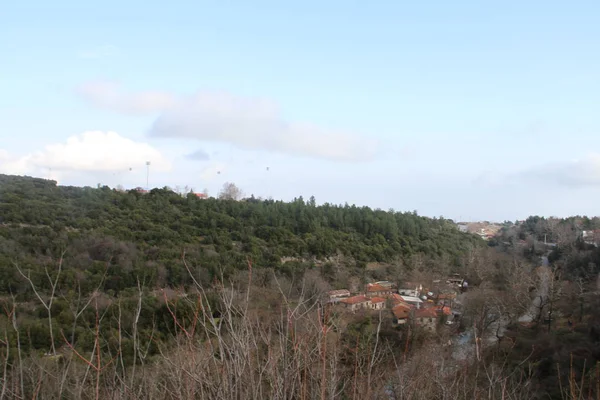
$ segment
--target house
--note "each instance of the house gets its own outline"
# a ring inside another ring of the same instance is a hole
[[[416,287],[413,289],[408,288],[398,289],[398,293],[401,295],[416,297],[419,297],[421,292],[422,288],[421,286],[417,287]]]
[[[374,283],[377,284],[381,286],[387,288],[394,289],[398,286],[394,283],[389,281],[379,281]]]
[[[436,299],[437,301],[438,306],[440,304],[445,305],[452,306],[453,302],[454,301],[456,297],[456,293],[439,293]]]
[[[350,291],[346,289],[342,289],[338,290],[333,290],[328,292],[327,294],[329,302],[337,302],[344,298],[350,297]]]
[[[392,308],[392,313],[394,317],[393,324],[398,325],[404,324],[408,321],[412,309],[413,308],[405,304],[399,304]]]
[[[208,195],[205,193],[193,193],[196,197],[200,199],[204,199],[208,198]]]
[[[437,323],[438,317],[438,312],[436,308],[433,307],[429,308],[424,308],[418,309],[414,311],[414,320],[416,325],[420,326],[429,331],[432,331],[436,330]]]
[[[436,306],[435,308],[439,315],[452,316],[452,310],[450,306],[446,305],[438,305],[440,306]]]
[[[139,193],[142,194],[147,194],[148,192],[149,191],[141,187],[136,187],[134,190]]]
[[[461,315],[457,313],[453,313],[451,307],[446,305],[439,305],[435,307],[439,317],[443,317],[446,325],[451,325],[458,321]]]
[[[401,301],[417,308],[420,308],[423,302],[420,298],[412,296],[399,296],[401,297]]]
[[[363,309],[371,308],[371,299],[363,295],[357,295],[359,296],[354,296],[346,298],[342,298],[339,302],[341,304],[351,311],[355,312],[356,310]]]
[[[385,308],[386,303],[386,299],[381,297],[374,297],[372,298],[371,299],[371,308],[374,310],[381,310]]]
[[[392,307],[396,305],[401,303],[405,304],[402,298],[403,297],[396,293],[392,293],[391,295],[385,296],[390,302],[392,306]]]
[[[446,300],[451,301],[455,299],[456,297],[456,292],[450,292],[448,293],[439,293],[437,297],[438,302],[439,301],[443,301]]]
[[[448,284],[459,286],[459,287],[463,285],[462,284],[464,279],[460,277],[455,275],[455,276],[449,278],[446,282]]]
[[[373,297],[380,297],[392,294],[395,290],[391,287],[387,287],[376,283],[368,284],[367,283],[366,292],[366,296]]]
[[[582,237],[583,241],[587,244],[596,245],[600,242],[600,230],[587,230],[582,231]]]

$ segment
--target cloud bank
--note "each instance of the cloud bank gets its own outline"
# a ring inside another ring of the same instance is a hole
[[[592,153],[583,158],[565,162],[552,163],[537,167],[522,173],[523,177],[527,179],[534,179],[539,181],[553,183],[568,187],[600,187],[600,153]]]
[[[111,82],[96,81],[83,84],[76,88],[76,93],[82,98],[97,108],[105,109],[125,114],[137,115],[154,114],[176,107],[180,99],[168,93],[157,91],[125,92],[121,90],[118,84]]]
[[[491,187],[507,186],[513,184],[529,185],[533,184],[557,187],[580,188],[600,187],[600,153],[590,153],[584,158],[544,164],[513,172],[494,172],[488,171],[479,175],[473,182],[476,186]]]
[[[5,151],[0,149],[0,172],[19,175],[32,174],[40,176],[47,176],[50,170],[54,176],[64,176],[70,173],[105,173],[120,172],[131,168],[144,166],[147,161],[151,161],[153,171],[169,171],[171,166],[168,160],[157,150],[148,144],[134,141],[124,137],[114,132],[90,131],[69,137],[66,142],[48,145],[43,150],[37,151],[21,156],[12,155]]]
[[[320,158],[337,161],[356,162],[373,160],[377,149],[377,142],[346,132],[333,130],[306,123],[291,122],[284,120],[276,103],[264,99],[240,97],[221,92],[199,92],[190,96],[179,96],[166,92],[155,91],[137,92],[128,92],[121,90],[117,84],[108,82],[93,82],[78,87],[78,93],[84,100],[97,107],[131,115],[148,114],[159,114],[149,130],[149,135],[153,137],[189,139],[228,143],[247,150],[263,150],[297,156]]]

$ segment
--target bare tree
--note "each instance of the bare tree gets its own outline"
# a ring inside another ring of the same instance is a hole
[[[239,200],[243,197],[243,193],[234,183],[226,182],[219,193],[219,199],[228,200]]]
[[[308,274],[303,278],[285,282],[274,274],[267,284],[256,285],[257,276],[248,260],[247,278],[226,281],[221,274],[210,287],[197,279],[184,254],[181,260],[193,283],[191,289],[163,291],[164,307],[169,316],[169,329],[163,332],[159,341],[146,331],[145,296],[151,295],[139,280],[131,304],[115,302],[118,312],[117,327],[106,327],[109,305],[100,302],[101,296],[93,296],[94,301],[83,295],[73,294],[75,316],[88,306],[96,311],[94,321],[88,328],[94,340],[88,351],[63,335],[65,362],[56,362],[49,357],[37,358],[34,353],[21,360],[16,357],[18,341],[10,349],[10,331],[0,338],[0,398],[106,398],[127,400],[136,398],[177,399],[205,398],[212,399],[351,399],[392,398],[405,400],[486,398],[519,400],[531,398],[529,375],[520,375],[526,369],[500,358],[491,360],[492,352],[464,359],[461,365],[445,356],[447,345],[430,342],[420,350],[416,343],[408,356],[406,349],[403,360],[389,340],[390,334],[386,313],[372,314],[366,326],[364,316],[344,317],[336,305],[320,303],[320,292],[328,287],[317,275]],[[476,337],[481,337],[477,329],[494,326],[496,315],[519,315],[520,302],[511,304],[511,292],[502,297],[500,289],[492,287],[491,272],[474,262],[474,268],[487,287],[467,292],[466,310],[476,323]],[[528,286],[522,274],[505,284],[520,291]],[[144,363],[151,342],[161,356]],[[7,316],[15,322],[14,305],[5,307]],[[348,334],[350,324],[359,321],[363,327]],[[522,266],[515,264],[509,274],[519,272]],[[7,363],[9,356],[15,360],[14,365]],[[485,351],[478,343],[477,351]],[[125,355],[133,355],[132,363]],[[60,381],[53,377],[69,377]]]
[[[75,343],[75,333],[78,321],[81,316],[96,297],[100,290],[105,280],[112,258],[112,256],[106,263],[104,274],[96,287],[89,295],[85,296],[82,294],[81,285],[81,279],[78,275],[76,279],[77,291],[76,297],[74,291],[70,291],[65,295],[60,296],[66,301],[73,316],[73,321],[71,335],[71,343]]]
[[[574,245],[577,238],[577,232],[575,228],[571,222],[557,220],[553,219],[549,227],[551,233],[557,244],[562,247],[571,247]]]
[[[99,314],[97,298],[95,298],[95,315],[94,338],[94,344],[92,352],[88,359],[78,351],[76,349],[73,344],[69,342],[63,334],[63,339],[68,348],[78,357],[87,364],[87,366],[96,372],[95,387],[95,399],[98,400],[100,399],[101,380],[100,379],[101,373],[114,362],[118,355],[103,364],[102,359],[100,325],[102,319]]]
[[[10,307],[3,305],[5,312],[10,324],[15,332],[16,337],[17,353],[18,379],[19,384],[18,385],[17,395],[22,396],[24,392],[24,381],[23,366],[20,334],[16,312],[16,302],[14,296],[12,296]],[[6,347],[6,357],[4,361],[4,367],[2,395],[1,395],[0,399],[3,399],[6,393],[8,377],[6,371],[9,360],[8,358],[10,353],[10,343],[7,335],[5,331],[5,340],[4,344]]]
[[[548,329],[550,332],[556,304],[563,296],[562,284],[560,271],[552,269],[548,267],[543,266],[536,268],[537,278],[535,281],[535,295],[529,313],[531,321],[538,323],[546,321],[548,325]],[[546,312],[546,318],[543,317]]]
[[[17,263],[14,264],[20,274],[30,285],[34,293],[42,305],[47,310],[48,316],[48,322],[51,345],[51,353],[56,356],[56,352],[54,339],[51,308],[54,300],[62,268],[63,261],[66,250],[61,253],[58,263],[57,271],[54,279],[52,278],[47,266],[45,264],[44,270],[51,289],[50,291],[49,298],[45,301],[37,289],[30,277],[30,272],[28,271],[27,275],[23,272]]]

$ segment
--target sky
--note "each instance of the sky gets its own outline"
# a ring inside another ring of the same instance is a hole
[[[514,220],[534,216],[598,215],[600,189],[600,3],[596,1],[413,2],[401,1],[178,1],[19,1],[3,3],[0,19],[0,173],[36,176],[58,180],[60,185],[146,187],[186,188],[216,196],[225,182],[233,182],[248,195],[286,200],[315,196],[317,203],[354,204],[461,220]]]

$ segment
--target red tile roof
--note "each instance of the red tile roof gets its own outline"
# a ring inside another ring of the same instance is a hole
[[[398,305],[392,309],[392,312],[396,318],[401,319],[409,318],[408,317],[410,313],[410,308],[408,308],[402,305]]]
[[[438,306],[437,308],[436,306],[436,311],[437,311],[446,315],[452,315],[452,312],[450,307],[448,306]]]
[[[400,303],[396,305],[392,308],[404,308],[408,310],[411,310],[415,308],[414,306],[406,303]]]
[[[382,292],[391,291],[391,289],[378,284],[368,284],[367,287],[367,292]]]
[[[374,303],[381,303],[386,301],[386,299],[381,297],[373,297],[372,299],[371,297],[371,302]]]
[[[402,301],[402,297],[398,294],[397,293],[393,293],[385,296],[387,298],[388,298],[394,302],[400,302]]]
[[[415,318],[437,318],[438,314],[436,309],[434,308],[423,308],[415,310]]]
[[[399,306],[403,307],[407,309],[414,309],[415,307],[414,305],[400,301],[399,302],[395,302],[393,305],[393,307],[397,307]]]

